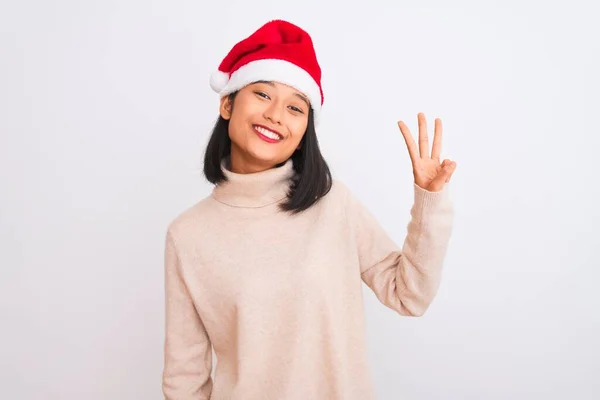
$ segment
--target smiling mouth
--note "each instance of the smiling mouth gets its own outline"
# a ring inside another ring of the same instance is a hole
[[[266,137],[272,140],[274,140],[278,141],[283,139],[283,136],[262,126],[257,125],[253,125],[253,127],[257,132]]]

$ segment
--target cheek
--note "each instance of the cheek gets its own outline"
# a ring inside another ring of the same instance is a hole
[[[306,129],[306,124],[298,124],[300,125],[294,127],[292,133],[293,131],[291,138],[290,145],[293,145],[295,147],[299,144],[303,137],[305,133]]]
[[[295,140],[300,141],[302,138],[306,130],[308,125],[307,121],[298,121],[297,123],[293,124],[290,128],[293,133],[293,136]]]
[[[239,143],[242,141],[246,140],[249,125],[250,115],[246,107],[239,107],[233,112],[229,122],[229,135],[232,140]]]
[[[243,145],[246,141],[246,139],[243,127],[243,121],[233,116],[232,117],[229,122],[229,136],[230,140],[238,145]]]

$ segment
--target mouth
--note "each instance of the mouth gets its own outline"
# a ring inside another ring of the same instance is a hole
[[[253,129],[258,135],[260,137],[264,140],[268,142],[273,143],[281,141],[283,137],[279,132],[269,129],[261,125],[253,125]]]

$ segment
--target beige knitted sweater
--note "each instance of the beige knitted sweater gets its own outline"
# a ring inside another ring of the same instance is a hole
[[[331,191],[310,209],[296,216],[279,211],[277,203],[284,199],[293,170],[291,158],[281,167],[253,174],[235,174],[223,166],[228,182],[215,186],[211,195],[181,213],[170,223],[166,236],[165,264],[166,292],[166,332],[162,389],[167,400],[368,400],[374,397],[368,361],[362,291],[364,281],[381,302],[401,315],[420,316],[426,311],[438,289],[443,263],[453,224],[453,209],[447,186],[440,192],[428,192],[414,184],[414,203],[403,246],[398,246],[346,186],[335,179]],[[212,348],[217,358],[213,377]]]

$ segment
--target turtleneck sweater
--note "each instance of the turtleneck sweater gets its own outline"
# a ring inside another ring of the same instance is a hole
[[[294,175],[293,161],[289,159],[282,166],[255,173],[241,174],[230,171],[226,160],[220,165],[227,180],[214,186],[211,194],[178,214],[167,228],[165,255],[166,324],[162,387],[166,400],[322,400],[366,400],[374,398],[367,348],[363,292],[363,283],[372,290],[382,304],[403,316],[422,316],[433,300],[440,284],[442,268],[453,225],[453,205],[450,199],[448,183],[441,192],[430,192],[413,183],[414,201],[402,246],[398,245],[346,185],[334,178],[331,191],[303,213],[295,215],[279,210],[279,203],[285,200],[291,179]],[[217,361],[213,369],[212,349]]]

